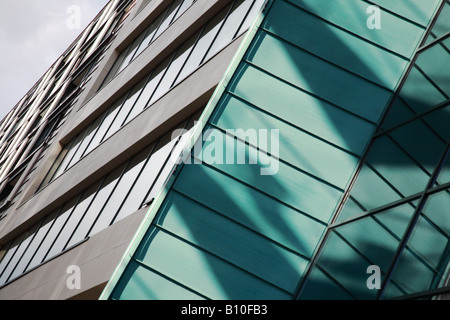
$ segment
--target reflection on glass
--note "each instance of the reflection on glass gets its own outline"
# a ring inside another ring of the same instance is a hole
[[[414,206],[409,203],[348,223],[335,228],[326,241],[317,265],[329,275],[329,286],[334,287],[333,281],[337,283],[356,299],[375,299],[378,290],[371,290],[366,286],[367,275],[366,270],[371,265],[379,266],[383,277],[390,266],[403,236],[415,210]],[[314,281],[313,278],[307,281]]]
[[[420,53],[414,66],[406,79],[404,84],[398,96],[391,107],[383,124],[383,129],[389,129],[410,119],[415,116],[431,110],[448,100],[450,93],[450,74],[446,71],[450,69],[450,52],[445,46],[450,47],[450,37],[442,42],[433,45],[429,48]]]

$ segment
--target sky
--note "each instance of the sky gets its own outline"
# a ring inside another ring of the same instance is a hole
[[[84,29],[95,17],[108,2],[108,0],[16,0],[12,1],[1,1],[0,6],[0,121],[11,110],[62,54]]]

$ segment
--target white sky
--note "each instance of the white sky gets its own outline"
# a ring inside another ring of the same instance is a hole
[[[108,0],[15,0],[11,1],[1,0],[0,6],[0,121],[9,112],[67,48],[108,2]],[[69,9],[76,5],[79,10],[80,29],[73,28],[74,12]]]

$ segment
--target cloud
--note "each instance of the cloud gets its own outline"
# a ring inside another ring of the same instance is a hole
[[[0,63],[0,120],[4,117],[20,100],[76,38],[108,2],[107,0],[14,0],[0,3],[0,41],[2,48]],[[67,22],[71,15],[67,9],[71,6],[77,6],[80,10],[80,29],[69,28]]]

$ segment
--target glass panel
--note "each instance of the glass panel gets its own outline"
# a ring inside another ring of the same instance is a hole
[[[174,139],[170,141],[170,137],[166,136],[159,141],[156,149],[152,154],[149,160],[148,165],[149,167],[153,168],[151,175],[148,179],[152,179],[151,190],[144,203],[148,202],[154,198],[159,191],[155,185],[155,181],[161,176],[161,171],[164,167],[175,144],[178,139]]]
[[[100,88],[100,89],[104,87],[105,85],[109,83],[112,78],[116,75],[118,70],[122,65],[123,61],[125,58],[128,52],[128,50],[125,50],[121,52],[110,71],[102,84]]]
[[[252,1],[246,0],[236,0],[234,5],[226,20],[213,44],[207,54],[205,60],[208,60],[210,58],[232,41],[246,15],[252,4]]]
[[[68,202],[64,205],[61,212],[56,219],[40,248],[39,249],[38,253],[42,253],[43,259],[42,261],[45,261],[51,258],[55,255],[61,251],[52,251],[53,245],[58,241],[56,241],[60,235],[76,204],[78,200],[79,195]]]
[[[24,272],[29,270],[40,264],[42,259],[42,255],[37,253],[41,246],[43,240],[47,234],[54,221],[57,216],[59,209],[46,217],[43,221],[35,237],[29,247],[27,251],[22,259],[21,264],[23,263]]]
[[[183,44],[179,49],[173,60],[165,73],[163,78],[159,84],[149,103],[151,104],[156,101],[160,98],[171,89],[172,85],[174,82],[188,56],[191,51],[196,39],[198,35],[196,34]]]
[[[39,224],[35,224],[27,233],[19,248],[15,254],[8,267],[12,266],[14,263],[14,269],[8,280],[11,280],[18,276],[22,274],[24,266],[24,263],[28,263],[26,252],[31,243],[34,241],[34,238],[39,227]]]
[[[135,55],[136,56],[137,56],[144,50],[145,50],[152,41],[155,34],[159,25],[164,17],[164,14],[159,15],[156,19],[150,26],[146,31],[145,37],[142,42]]]
[[[447,72],[450,68],[450,53],[447,48],[445,48],[439,44],[435,44],[423,52],[419,55],[416,62],[416,66],[419,67],[426,76],[428,81],[434,85],[442,93],[448,96],[450,95],[450,76],[448,72]],[[448,42],[450,45],[450,39],[446,39],[444,43]]]
[[[392,262],[401,238],[405,231],[414,212],[414,207],[408,204],[406,204],[372,216],[368,217],[340,226],[333,230],[326,242],[318,261],[318,265],[355,297],[359,299],[375,299],[377,292],[376,290],[370,290],[367,286],[368,275],[366,271],[369,266],[374,265],[379,267],[383,277],[385,272]]]
[[[79,201],[62,230],[56,241],[53,245],[48,255],[50,257],[59,253],[63,251],[67,247],[66,245],[72,234],[82,218],[91,202],[93,197],[99,186],[99,183],[96,183],[85,191],[81,197]]]
[[[155,40],[162,32],[163,32],[169,27],[172,22],[173,18],[174,18],[181,3],[181,0],[177,0],[172,3],[165,16],[154,37]]]
[[[133,60],[138,49],[145,35],[144,33],[141,33],[141,35],[135,39],[133,43],[128,47],[128,51],[124,59],[121,64],[120,68],[117,70],[116,74],[120,73],[123,69],[127,67],[132,60]]]
[[[106,111],[105,116],[105,117],[102,123],[99,127],[96,133],[86,151],[86,154],[93,150],[95,148],[102,142],[105,135],[105,134],[109,128],[113,121],[119,111],[120,107],[123,102],[123,98],[122,100],[117,101]]]
[[[69,150],[61,163],[58,168],[51,180],[54,180],[66,170],[68,164],[71,160],[74,154],[78,149],[78,148],[81,143],[84,136],[85,132],[83,131],[75,138],[71,145]]]
[[[151,160],[145,164],[145,165],[137,180],[131,190],[125,202],[122,207],[117,219],[120,220],[122,211],[124,215],[126,214],[130,214],[140,209],[144,199],[149,189],[152,185],[154,181],[154,176],[160,171],[152,165]],[[153,144],[148,150],[149,152],[153,150]]]
[[[206,53],[209,47],[210,46],[219,30],[220,27],[230,7],[230,5],[210,20],[204,29],[200,38],[194,48],[190,56],[178,77],[177,82],[181,81],[183,79],[197,68],[201,64]]]
[[[254,2],[254,3],[249,12],[237,34],[238,35],[247,30],[253,23],[256,18],[256,16],[259,12],[260,11],[263,4],[264,4],[265,0],[257,0],[252,2]]]
[[[131,111],[140,95],[144,85],[145,85],[146,78],[142,80],[131,90],[127,99],[123,105],[119,113],[116,117],[112,126],[112,130],[110,127],[110,130],[115,132],[116,131],[124,125],[130,111]]]
[[[72,166],[88,153],[86,151],[89,147],[92,139],[96,133],[103,119],[105,114],[104,114],[100,116],[95,120],[87,131],[82,143],[81,143],[79,148],[69,164],[68,164],[67,168],[69,168]]]
[[[144,164],[145,160],[142,154],[135,157],[129,163],[126,171],[120,179],[114,191],[109,199],[107,204],[103,209],[102,214],[98,221],[95,224],[90,234],[98,233],[97,232],[106,228],[115,221],[116,214],[118,213],[121,207],[123,202],[127,196],[135,181],[140,171]]]
[[[107,201],[112,192],[115,187],[120,176],[123,171],[123,165],[108,175],[108,176],[102,184],[101,189],[95,194],[97,188],[89,190],[90,194],[89,198],[93,198],[95,195],[95,198],[90,205],[88,209],[83,216],[78,218],[76,229],[66,247],[70,247],[83,240],[87,237],[89,229],[91,228],[100,212]]]
[[[410,237],[407,244],[407,248],[403,253],[399,260],[398,267],[394,270],[393,281],[404,293],[408,294],[417,293],[421,291],[435,289],[444,286],[449,277],[450,261],[450,217],[449,213],[450,198],[449,189],[430,195],[426,203]],[[400,294],[389,289],[387,296],[389,298]]]
[[[70,149],[71,143],[63,148],[53,164],[46,176],[42,182],[39,188],[39,190],[43,188],[45,186],[52,180],[53,176],[57,177],[56,173],[55,173],[60,166],[61,163]]]
[[[170,62],[172,58],[172,55],[171,55],[153,71],[152,75],[145,88],[145,92],[143,95],[142,102],[146,102],[145,101],[144,97],[148,97],[152,95],[165,73]],[[149,102],[143,107],[145,108],[149,106],[150,106],[151,102]]]
[[[180,8],[174,19],[174,21],[180,17],[194,2],[194,0],[184,0],[180,7]]]
[[[14,239],[11,245],[6,253],[3,258],[0,264],[0,285],[4,284],[6,282],[12,267],[14,267],[15,262],[13,261],[17,259],[16,257],[16,253],[17,251],[19,255],[20,253],[20,248],[22,241],[23,235],[19,235],[16,239]]]

